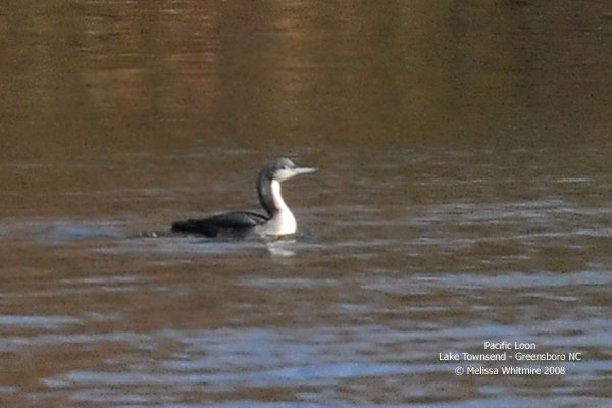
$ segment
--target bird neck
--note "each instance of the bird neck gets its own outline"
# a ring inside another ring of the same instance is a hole
[[[263,236],[283,236],[295,234],[297,230],[297,223],[295,217],[283,199],[281,192],[281,184],[277,181],[271,180],[265,189],[260,189],[266,194],[260,194],[262,205],[270,215],[269,221],[257,227],[256,232]]]
[[[280,193],[280,186],[275,186],[273,189],[273,183],[278,185],[278,182],[272,180],[272,179],[262,172],[259,177],[257,185],[258,197],[261,205],[270,217],[273,217],[279,210],[277,207],[275,196],[276,195],[280,196],[280,200],[284,202]]]
[[[282,196],[281,189],[281,185],[278,181],[272,180],[270,184],[270,187],[273,204],[276,211],[285,212],[291,212],[288,206],[284,200]]]
[[[261,205],[271,218],[272,217],[279,212],[291,212],[282,195],[281,185],[278,181],[265,177],[259,177],[258,184],[258,196]]]

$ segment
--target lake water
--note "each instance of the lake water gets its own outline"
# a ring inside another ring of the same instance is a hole
[[[514,1],[476,3],[230,2],[166,1],[92,1],[5,4],[0,11],[0,192],[0,405],[8,407],[452,407],[607,407],[612,395],[612,58],[612,8],[606,1],[541,3]],[[287,182],[283,191],[302,231],[296,241],[217,241],[167,235],[171,221],[232,209],[257,209],[255,177],[262,164],[281,154],[320,171]],[[503,350],[485,350],[484,342],[534,345],[535,350],[506,350],[510,361],[474,361],[463,355],[501,355]],[[517,361],[516,352],[562,355],[566,361]],[[551,374],[502,374],[508,366],[549,370]],[[448,354],[460,354],[460,362],[444,360]],[[501,373],[475,374],[478,367]]]

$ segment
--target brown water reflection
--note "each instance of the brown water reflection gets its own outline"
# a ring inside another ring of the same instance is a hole
[[[221,146],[272,144],[279,151],[304,143],[410,144],[467,142],[540,145],[544,143],[607,140],[610,134],[610,35],[612,22],[606,1],[583,4],[566,0],[553,6],[508,1],[469,7],[449,2],[443,5],[425,2],[399,3],[382,7],[374,3],[348,6],[342,3],[260,2],[211,4],[207,2],[94,2],[73,6],[63,2],[40,5],[12,4],[0,17],[6,64],[0,68],[4,85],[0,90],[4,115],[3,153],[29,157],[54,152],[57,157],[86,155],[94,157],[125,149],[140,150],[143,145],[166,153],[171,148],[189,147],[197,140]]]
[[[251,407],[306,406],[606,406],[610,396],[610,310],[612,205],[610,12],[604,1],[542,3],[503,1],[486,4],[402,2],[392,4],[329,2],[193,2],[54,1],[43,4],[6,3],[0,12],[0,107],[0,183],[3,197],[0,215],[0,400],[2,406],[212,406]],[[286,185],[285,193],[304,230],[297,242],[213,242],[192,238],[141,238],[139,232],[166,230],[170,221],[222,209],[256,207],[253,174],[264,161],[282,153],[322,169],[315,176]],[[583,352],[584,360],[565,364],[566,376],[455,376],[454,365],[439,361],[439,352],[481,352],[483,340],[533,341],[543,353]]]

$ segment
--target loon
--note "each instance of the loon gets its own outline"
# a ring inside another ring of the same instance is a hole
[[[212,238],[222,237],[243,238],[252,232],[263,237],[277,238],[297,234],[297,222],[293,214],[284,200],[281,193],[281,183],[297,175],[314,172],[317,168],[307,167],[299,167],[291,160],[287,158],[279,158],[270,162],[260,171],[257,182],[257,190],[260,204],[267,214],[245,211],[234,211],[223,213],[200,219],[189,219],[185,221],[172,222],[171,231],[176,233],[197,234]]]

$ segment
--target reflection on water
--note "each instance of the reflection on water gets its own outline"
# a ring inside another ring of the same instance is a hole
[[[363,144],[383,146],[392,143],[453,145],[466,142],[482,144],[540,146],[551,143],[607,140],[612,130],[610,119],[610,61],[606,46],[612,29],[609,3],[595,0],[586,5],[571,1],[559,1],[555,6],[508,0],[477,6],[405,2],[389,5],[293,1],[208,4],[195,1],[154,2],[86,1],[80,5],[12,4],[0,16],[0,38],[8,45],[0,72],[7,80],[0,90],[2,108],[2,156],[30,160],[40,155],[57,159],[80,157],[98,159],[111,156],[119,150],[167,152],[188,149],[195,143],[210,147],[238,148],[267,146],[275,156],[304,144]]]
[[[611,70],[608,47],[611,30],[610,7],[606,1],[544,3],[505,1],[478,4],[418,2],[381,3],[309,2],[89,1],[79,2],[8,2],[0,13],[0,41],[4,45],[0,76],[0,186],[0,406],[174,407],[541,406],[609,406],[612,259]],[[316,175],[282,191],[304,230],[295,241],[218,241],[168,235],[169,222],[221,210],[258,207],[254,183],[257,169],[272,157],[290,155],[321,168]],[[535,342],[538,352],[581,352],[584,360],[564,363],[565,376],[455,376],[456,364],[439,361],[440,352],[482,352],[482,341]]]

